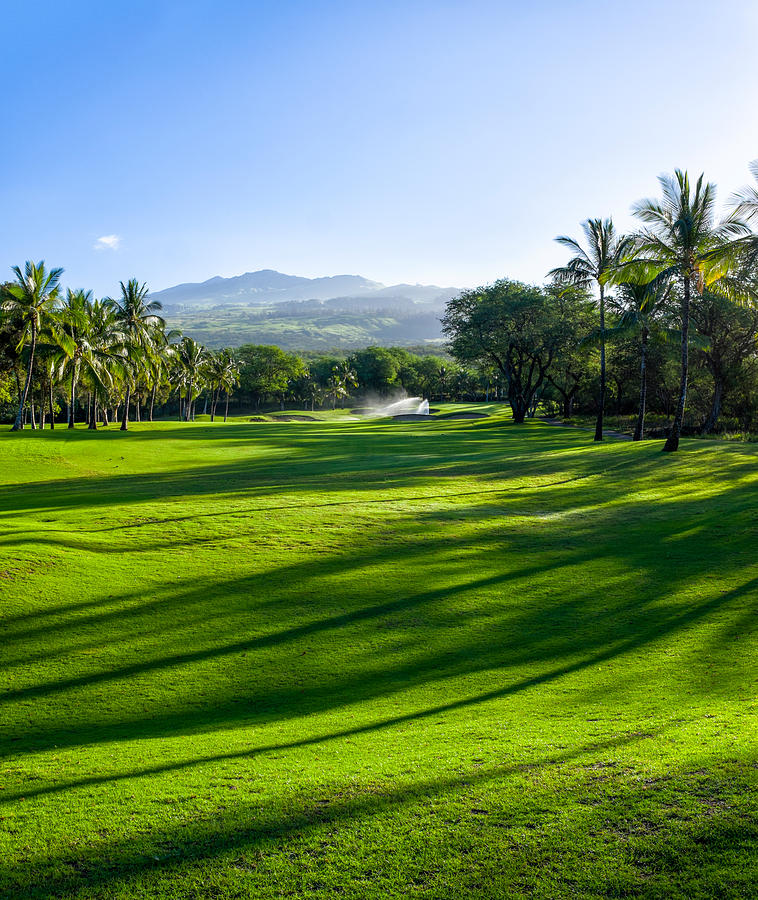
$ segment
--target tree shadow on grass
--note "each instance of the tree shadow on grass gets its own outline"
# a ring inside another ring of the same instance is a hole
[[[234,887],[270,894],[301,885],[305,874],[319,887],[319,835],[329,835],[329,844],[349,843],[354,829],[360,828],[361,858],[339,863],[340,891],[352,877],[369,877],[381,890],[381,880],[399,878],[393,867],[376,870],[375,854],[403,853],[404,867],[399,876],[411,886],[435,848],[451,861],[466,860],[466,866],[455,865],[443,883],[472,896],[499,896],[499,886],[484,887],[482,875],[502,873],[506,861],[512,896],[546,894],[567,880],[579,895],[606,896],[609,863],[616,866],[622,896],[708,897],[717,885],[724,896],[746,896],[755,877],[758,842],[758,815],[738,799],[750,786],[749,763],[733,760],[724,771],[682,770],[643,780],[611,760],[641,740],[658,740],[671,725],[646,734],[627,733],[525,762],[480,766],[464,772],[385,785],[357,783],[343,790],[321,788],[283,797],[266,809],[241,797],[230,810],[223,801],[210,816],[189,814],[173,828],[98,841],[95,845],[35,860],[22,868],[0,861],[0,884],[10,888],[9,896],[46,898],[128,890],[158,895],[170,886],[172,892],[215,873]],[[424,832],[424,853],[397,828],[386,830],[389,822],[409,819]],[[455,819],[440,822],[430,810],[429,801],[443,801]],[[560,778],[565,816],[555,810],[552,784]],[[237,880],[260,866],[262,881],[255,885]],[[268,866],[277,865],[283,882],[266,882]],[[485,841],[497,850],[494,854],[477,852]],[[549,865],[545,870],[534,863],[542,856]]]
[[[61,716],[53,708],[31,724],[26,716],[4,730],[5,752],[154,736],[164,736],[295,718],[474,673],[499,684],[475,702],[496,698],[588,668],[665,639],[723,610],[742,616],[744,601],[758,589],[758,578],[749,577],[732,590],[704,591],[684,600],[672,596],[688,582],[710,572],[714,560],[727,550],[734,555],[752,546],[752,536],[712,531],[701,522],[700,534],[692,535],[693,514],[687,503],[676,503],[677,519],[661,508],[657,513],[660,546],[674,543],[684,527],[687,535],[682,570],[665,552],[651,558],[648,545],[635,542],[634,535],[650,535],[654,522],[648,518],[616,535],[603,521],[618,513],[601,511],[566,535],[514,523],[505,537],[499,521],[483,529],[481,515],[473,553],[466,538],[429,528],[429,519],[454,514],[465,520],[471,511],[466,507],[396,520],[392,540],[380,546],[369,533],[358,548],[314,561],[312,557],[242,577],[211,578],[189,588],[165,587],[147,599],[138,594],[109,598],[107,607],[51,625],[35,624],[6,631],[5,670],[110,646],[108,665],[53,679],[43,678],[4,689],[0,701],[7,713],[33,699],[66,697]],[[127,683],[156,685],[180,676],[190,684],[198,677],[209,694],[200,704],[185,691],[139,716],[122,707],[115,719],[86,704],[87,692],[112,691],[114,701]],[[424,583],[438,585],[428,590],[383,583],[376,577],[388,564],[412,572],[426,559]],[[623,573],[622,583],[573,584],[574,573],[609,561]],[[65,726],[71,703],[81,706],[73,734]],[[540,602],[512,602],[513,592],[531,591]],[[532,678],[520,678],[522,668],[537,665],[544,670]],[[360,649],[368,640],[378,644],[372,653]],[[518,551],[532,547],[537,563]],[[505,566],[500,558],[505,547],[511,559]],[[290,671],[283,684],[279,667]],[[257,671],[264,661],[271,674]]]

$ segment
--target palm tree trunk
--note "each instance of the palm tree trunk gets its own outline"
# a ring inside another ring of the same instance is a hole
[[[19,406],[14,424],[11,430],[18,431],[23,429],[23,413],[32,378],[34,357],[36,348],[37,337],[36,322],[32,319],[31,328],[31,340],[29,360],[25,385],[20,398]]]
[[[127,385],[124,406],[121,423],[120,430],[123,431],[127,431],[128,429],[129,406],[130,400],[130,385]]]
[[[666,453],[678,450],[686,402],[688,375],[688,341],[690,297],[690,279],[687,275],[684,279],[684,286],[681,311],[682,315],[681,350],[681,374],[679,398],[673,424],[669,435],[663,449]]]
[[[603,441],[603,425],[606,391],[606,357],[605,334],[605,316],[604,287],[600,283],[600,351],[601,355],[600,378],[600,394],[594,441]]]
[[[719,374],[714,375],[714,390],[712,400],[711,408],[707,417],[700,430],[700,434],[707,434],[713,431],[718,421],[720,414],[723,396],[723,388],[724,384],[723,377]]]
[[[214,389],[212,397],[211,408],[210,421],[213,422],[215,417],[216,405],[217,405],[219,390],[220,390],[217,385]]]
[[[227,421],[229,405],[229,393],[230,392],[226,391],[225,405],[224,422],[226,422]]]
[[[646,406],[647,380],[646,358],[648,333],[646,328],[643,327],[641,343],[640,368],[640,391],[638,416],[633,437],[634,442],[642,439],[644,435],[644,426]]]
[[[150,404],[149,409],[149,421],[152,422],[153,420],[154,407],[157,389],[157,385],[153,384],[151,392]]]
[[[53,383],[52,374],[48,382],[49,394],[50,425],[50,429],[54,431],[55,425],[55,410],[54,406]]]
[[[97,413],[97,394],[93,393],[92,400],[90,410],[90,415],[88,427],[88,430],[97,430],[97,423],[96,419]]]
[[[76,381],[76,377],[77,373],[75,367],[72,376],[69,406],[69,415],[68,428],[72,430],[75,426],[75,403]]]
[[[30,426],[32,430],[36,430],[35,406],[33,394],[33,390],[30,395]]]
[[[106,403],[102,408],[102,427],[108,427],[109,423],[108,414],[108,407]]]
[[[191,379],[188,386],[187,398],[185,404],[185,421],[190,422],[192,400],[192,396],[193,382]]]

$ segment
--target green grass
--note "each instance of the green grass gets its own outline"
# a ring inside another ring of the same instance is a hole
[[[57,430],[0,435],[2,549],[0,556],[0,896],[159,898],[755,897],[758,880],[756,661],[758,606],[758,455],[751,445],[685,441],[679,454],[661,454],[660,442],[592,444],[586,432],[537,423],[515,427],[504,416],[475,421],[260,423],[136,425],[130,433]]]

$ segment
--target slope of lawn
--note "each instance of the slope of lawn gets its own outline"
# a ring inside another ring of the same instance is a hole
[[[349,421],[135,425],[129,434],[62,430],[0,435],[0,896],[13,898],[526,897],[754,898],[758,883],[756,676],[758,607],[758,450],[753,446],[684,441],[682,453],[662,455],[659,442],[591,444],[589,433],[532,422],[518,428],[501,417],[409,423]]]

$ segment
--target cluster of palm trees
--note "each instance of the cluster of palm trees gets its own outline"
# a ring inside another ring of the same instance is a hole
[[[611,219],[590,219],[583,224],[586,246],[565,235],[555,239],[574,254],[567,264],[548,273],[561,285],[597,289],[599,300],[600,385],[595,440],[602,440],[606,389],[606,309],[609,302],[620,316],[617,328],[636,327],[640,335],[640,403],[635,439],[643,437],[645,408],[647,339],[657,318],[673,304],[677,304],[681,347],[681,378],[675,417],[664,448],[667,452],[678,450],[686,404],[689,361],[690,306],[694,291],[701,296],[708,292],[738,303],[758,302],[758,238],[749,225],[758,220],[758,188],[748,187],[733,195],[730,212],[723,218],[717,218],[715,185],[705,181],[702,174],[693,185],[686,171],[676,170],[673,176],[660,176],[662,198],[642,200],[632,207],[643,226],[631,236],[618,234]],[[758,181],[758,159],[749,168]]]
[[[18,408],[12,430],[22,430],[28,405],[35,426],[32,390],[38,383],[40,420],[43,426],[47,407],[51,429],[55,427],[55,390],[66,384],[68,396],[68,428],[74,428],[79,388],[87,386],[88,428],[96,430],[99,417],[106,426],[110,415],[120,419],[121,430],[127,430],[132,408],[136,420],[141,420],[143,406],[150,421],[158,394],[178,393],[181,417],[194,420],[196,398],[202,390],[212,397],[211,418],[222,394],[226,395],[225,419],[228,412],[229,395],[238,381],[238,366],[230,351],[210,352],[191,338],[169,330],[160,314],[161,304],[149,299],[147,286],[134,279],[122,284],[119,298],[94,299],[90,291],[68,289],[63,295],[60,280],[63,270],[28,261],[23,268],[13,267],[14,280],[2,286],[0,301],[2,336],[15,356],[18,385]]]

